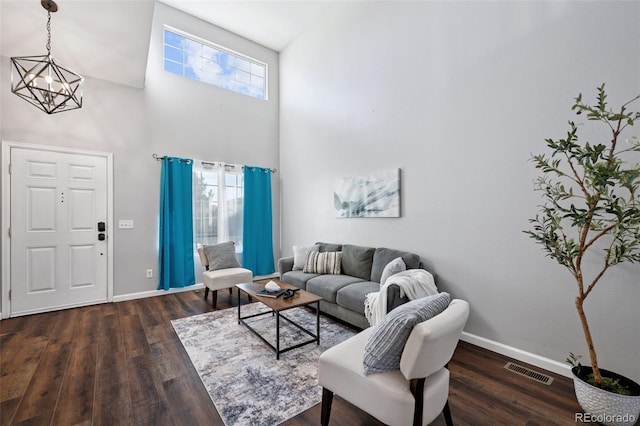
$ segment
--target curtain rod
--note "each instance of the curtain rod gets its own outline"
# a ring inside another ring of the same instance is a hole
[[[153,152],[152,156],[155,160],[160,161],[161,161],[166,157],[164,156],[160,156],[154,153]],[[216,166],[214,165],[218,165],[216,163],[212,162],[201,161],[202,164]],[[269,172],[275,173],[277,172],[277,168],[268,168]],[[225,167],[230,166],[232,166],[225,163],[223,163]],[[242,169],[244,169],[244,166],[242,166]]]

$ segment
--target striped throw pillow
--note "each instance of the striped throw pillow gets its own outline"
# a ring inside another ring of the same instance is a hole
[[[370,375],[399,369],[401,357],[405,344],[415,325],[434,317],[444,311],[450,303],[450,295],[444,291],[431,296],[413,300],[396,308],[386,315],[384,319],[375,326],[365,346],[363,361],[363,375]]]
[[[306,262],[303,269],[303,273],[330,274],[341,274],[341,266],[342,252],[309,252]]]

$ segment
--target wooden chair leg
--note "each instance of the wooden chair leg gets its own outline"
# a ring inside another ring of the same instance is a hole
[[[422,426],[423,414],[424,392],[424,385],[426,378],[421,378],[417,379],[412,379],[410,382],[410,390],[414,397],[415,401],[414,413],[413,426]]]
[[[212,305],[215,310],[217,303],[217,290],[213,290],[212,293]]]
[[[209,290],[209,288],[205,286],[204,299],[206,300],[208,296]]]
[[[453,426],[453,423],[449,405],[448,400],[447,401],[443,409],[443,413],[445,420],[445,422],[447,426]]]
[[[322,399],[321,416],[321,426],[328,426],[329,422],[332,403],[333,397],[333,392],[323,387]]]

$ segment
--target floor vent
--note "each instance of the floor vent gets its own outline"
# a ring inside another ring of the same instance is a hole
[[[515,364],[509,361],[504,367],[505,369],[532,379],[540,383],[544,384],[549,385],[553,382],[553,378],[547,375],[542,374],[525,367]]]

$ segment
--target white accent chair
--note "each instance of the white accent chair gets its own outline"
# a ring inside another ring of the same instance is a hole
[[[321,419],[321,425],[328,426],[332,400],[334,393],[386,424],[391,426],[402,425],[424,426],[434,421],[442,411],[447,425],[453,425],[448,403],[450,373],[446,366],[452,357],[469,314],[468,302],[455,298],[442,313],[415,326],[411,332],[401,356],[400,369],[367,376],[363,375],[363,359],[364,349],[373,327],[366,329],[355,336],[325,351],[319,358],[318,382],[323,388]]]
[[[228,289],[231,295],[233,287],[237,284],[253,282],[253,275],[251,270],[239,267],[222,269],[211,271],[208,270],[209,262],[203,248],[199,245],[198,252],[201,263],[205,270],[203,273],[203,282],[205,289],[204,299],[206,300],[210,289],[212,292],[212,305],[215,309],[217,302],[217,291],[221,289]]]

